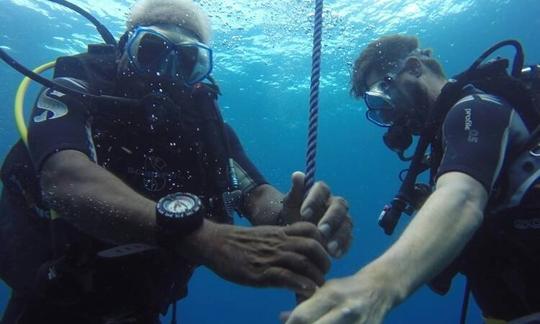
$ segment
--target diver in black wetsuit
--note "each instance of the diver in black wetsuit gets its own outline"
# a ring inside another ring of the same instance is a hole
[[[423,170],[432,169],[433,192],[417,199],[414,190],[402,190],[381,214],[380,223],[387,233],[391,233],[399,215],[411,206],[419,209],[414,218],[396,243],[382,255],[353,276],[328,282],[309,300],[302,304],[294,311],[287,324],[316,323],[381,323],[388,312],[406,299],[420,286],[429,283],[432,289],[444,295],[449,289],[452,277],[462,271],[487,323],[499,323],[521,318],[520,323],[538,323],[540,319],[540,195],[540,167],[538,143],[538,112],[531,89],[522,87],[522,50],[514,41],[501,42],[515,45],[518,49],[511,78],[506,72],[507,61],[500,60],[480,65],[491,49],[464,73],[450,80],[445,77],[441,66],[431,55],[431,51],[418,49],[418,41],[415,37],[396,35],[381,38],[369,44],[355,62],[352,81],[352,95],[365,100],[368,120],[389,129],[384,138],[387,145],[406,161],[405,150],[412,144],[412,135],[421,135],[402,189]]]
[[[31,115],[27,146],[20,140],[11,150],[2,167],[3,187],[0,220],[0,276],[14,291],[1,323],[157,323],[170,304],[186,295],[186,284],[197,265],[207,266],[226,280],[257,287],[282,287],[290,289],[305,297],[311,295],[323,282],[330,265],[329,255],[340,256],[349,248],[352,226],[346,201],[331,195],[329,187],[320,182],[304,197],[303,174],[293,173],[291,190],[286,196],[268,184],[246,155],[233,129],[222,120],[217,104],[219,89],[211,80],[212,52],[209,46],[210,33],[207,17],[191,0],[141,0],[133,9],[127,31],[117,46],[91,45],[87,53],[57,59],[54,77],[57,85],[41,92]],[[232,210],[237,210],[254,225],[268,225],[248,228],[232,226]]]

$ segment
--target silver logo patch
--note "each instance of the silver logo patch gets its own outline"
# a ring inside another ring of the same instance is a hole
[[[39,115],[35,116],[33,120],[36,123],[45,122],[43,121],[50,120],[60,118],[68,114],[68,110],[67,105],[62,102],[52,98],[48,96],[48,90],[43,92],[40,96],[36,106],[40,109],[45,110],[44,112]],[[60,93],[54,93],[57,94],[62,94]]]

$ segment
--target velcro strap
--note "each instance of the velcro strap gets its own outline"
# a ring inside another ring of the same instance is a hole
[[[117,258],[127,256],[144,252],[157,249],[157,247],[145,244],[139,243],[135,243],[133,244],[128,244],[119,246],[109,249],[101,251],[97,253],[98,256],[104,258]]]

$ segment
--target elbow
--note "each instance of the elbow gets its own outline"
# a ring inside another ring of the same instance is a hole
[[[477,228],[482,224],[484,215],[483,211],[485,207],[485,202],[488,196],[484,197],[479,190],[485,192],[485,189],[481,188],[472,187],[467,185],[461,185],[450,189],[452,192],[450,197],[455,197],[455,204],[462,210],[461,214],[469,219],[471,226]]]
[[[470,218],[470,223],[472,228],[476,229],[480,227],[483,221],[484,216],[483,209],[477,201],[469,198],[465,198],[463,203],[464,213],[466,215]]]
[[[463,173],[453,172],[442,176],[437,183],[437,190],[448,201],[452,201],[457,208],[461,210],[461,215],[466,217],[471,227],[477,228],[482,224],[484,216],[484,209],[487,203],[488,198],[488,194],[483,185],[473,178]]]

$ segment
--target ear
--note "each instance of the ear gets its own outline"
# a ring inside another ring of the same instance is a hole
[[[418,58],[414,57],[408,57],[405,63],[405,69],[413,75],[419,78],[422,74],[422,64]]]

